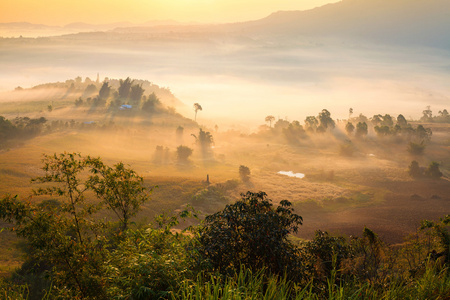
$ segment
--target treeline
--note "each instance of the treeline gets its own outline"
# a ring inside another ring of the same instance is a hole
[[[405,118],[401,113],[396,118],[388,114],[383,115],[378,114],[368,118],[362,114],[352,118],[353,110],[350,109],[348,121],[345,122],[345,131],[348,136],[362,139],[369,134],[371,128],[377,137],[384,137],[393,136],[403,138],[408,142],[423,143],[430,141],[432,133],[431,128],[426,128],[422,125],[418,125],[414,128]],[[270,124],[262,132],[269,130],[271,132],[275,134],[284,136],[287,141],[295,144],[308,137],[308,135],[320,134],[330,132],[336,127],[336,123],[342,122],[342,120],[335,120],[331,118],[331,114],[328,110],[324,109],[316,116],[307,116],[304,121],[304,126],[300,122],[295,120],[291,122],[279,118],[275,123],[275,117],[270,115],[265,118],[265,121]]]
[[[438,115],[433,117],[433,113],[430,106],[426,106],[428,107],[422,112],[423,116],[421,117],[420,121],[425,122],[444,123],[450,123],[450,115],[447,110],[448,109],[443,109],[442,111],[438,111]]]
[[[41,133],[44,128],[47,121],[44,117],[39,118],[19,117],[12,120],[9,120],[2,116],[0,116],[0,147],[4,147],[10,140],[17,139],[29,138],[37,135]]]
[[[422,221],[420,229],[401,246],[392,247],[386,244],[370,228],[364,228],[361,236],[346,238],[318,230],[313,240],[294,243],[290,235],[299,231],[304,219],[295,213],[290,202],[284,199],[276,207],[264,192],[242,194],[240,199],[214,214],[207,216],[200,225],[190,227],[184,232],[172,229],[187,217],[196,217],[196,211],[189,209],[172,216],[163,214],[157,217],[154,223],[147,226],[138,226],[131,220],[145,201],[149,201],[150,189],[144,186],[142,178],[121,163],[111,166],[105,165],[100,158],[84,157],[74,152],[44,157],[43,176],[32,179],[35,185],[34,196],[43,200],[36,204],[8,195],[0,199],[0,218],[12,225],[6,228],[26,240],[27,260],[11,278],[0,281],[0,293],[8,299],[244,299],[324,299],[328,298],[371,299],[398,297],[405,299],[447,299],[450,295],[450,250],[449,215],[438,221]],[[114,218],[106,218],[102,210],[112,210]]]

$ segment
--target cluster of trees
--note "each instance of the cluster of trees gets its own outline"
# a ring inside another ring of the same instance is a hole
[[[373,128],[378,137],[395,136],[400,135],[408,140],[412,140],[421,142],[430,140],[432,135],[431,129],[423,127],[423,125],[418,125],[415,129],[408,123],[406,119],[402,114],[398,115],[396,119],[388,114],[383,115],[379,114],[373,116],[370,120],[361,115],[353,121],[358,122],[356,126],[356,131],[352,121],[347,122],[345,129],[348,135],[352,135],[355,130],[355,136],[360,137],[368,134],[368,121]],[[366,119],[366,121],[360,120],[362,119]]]
[[[195,142],[199,149],[202,155],[203,159],[209,159],[213,157],[212,147],[214,144],[214,140],[212,135],[209,131],[205,131],[200,127],[198,135],[190,134],[195,138]],[[185,145],[181,145],[176,148],[176,160],[178,164],[182,165],[186,165],[190,164],[190,158],[194,151],[195,150]],[[154,163],[165,164],[170,162],[170,148],[159,145],[156,148],[154,156]],[[176,132],[177,140],[181,142],[184,130],[182,126],[177,126]]]
[[[191,234],[182,234],[172,230],[184,217],[195,216],[195,211],[183,211],[177,216],[159,215],[152,225],[140,227],[130,221],[148,197],[148,189],[144,187],[142,178],[120,163],[111,167],[106,165],[98,158],[85,157],[72,153],[44,157],[44,175],[33,180],[39,187],[33,191],[36,196],[48,196],[40,203],[33,204],[8,195],[0,199],[0,218],[14,225],[8,228],[26,240],[28,260],[9,284],[26,284],[33,298],[84,299],[179,299],[191,299],[193,289],[198,289],[197,299],[207,298],[208,288],[214,285],[218,287],[216,298],[228,292],[226,288],[219,288],[245,269],[265,278],[281,278],[291,286],[284,293],[294,293],[304,289],[314,293],[316,298],[328,297],[332,291],[328,287],[346,284],[352,294],[362,289],[367,292],[384,288],[386,282],[399,279],[400,286],[414,287],[421,278],[418,271],[425,269],[426,253],[432,250],[433,258],[444,257],[444,266],[449,264],[450,234],[448,230],[450,215],[438,222],[426,221],[422,223],[422,231],[434,234],[422,239],[416,237],[404,246],[404,258],[397,248],[395,256],[371,229],[365,228],[361,237],[344,238],[331,236],[327,232],[317,231],[314,240],[295,244],[288,236],[298,231],[303,221],[302,217],[295,213],[290,202],[284,199],[275,207],[264,192],[242,194],[239,200],[220,211],[206,217],[201,225],[187,228]],[[0,291],[9,298],[21,299],[28,297],[13,288]],[[103,209],[112,210],[114,219],[104,217]],[[248,288],[243,286],[239,293]]]
[[[427,106],[425,110],[422,113],[423,115],[420,120],[424,122],[428,122],[445,123],[450,123],[450,115],[446,108],[441,111],[439,111],[437,116],[433,116],[433,114],[430,106]]]
[[[43,130],[45,125],[47,121],[44,117],[36,118],[22,117],[18,117],[12,120],[9,120],[2,116],[0,116],[0,146],[5,143],[9,140],[17,138],[29,138],[38,135]]]
[[[439,163],[435,162],[434,161],[429,164],[428,168],[420,167],[419,163],[416,161],[412,161],[408,168],[408,172],[410,176],[417,179],[418,178],[427,178],[438,179],[442,177],[443,175],[439,168]]]
[[[144,95],[145,89],[142,87],[143,83],[134,83],[134,81],[128,77],[124,80],[120,78],[118,87],[115,91],[108,81],[104,81],[98,91],[97,95],[93,97],[89,97],[84,101],[82,97],[77,98],[75,101],[75,106],[81,106],[85,104],[91,106],[98,107],[102,107],[108,104],[110,108],[119,109],[121,105],[125,104],[133,106],[146,112],[153,113],[164,110],[160,100],[153,91],[148,97]],[[87,86],[83,94],[92,96],[96,91],[96,86],[92,84]]]

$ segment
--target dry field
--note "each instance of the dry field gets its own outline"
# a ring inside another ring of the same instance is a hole
[[[190,204],[205,214],[210,214],[222,208],[247,191],[265,191],[275,203],[285,199],[293,201],[296,212],[304,217],[304,223],[297,237],[310,239],[317,229],[347,236],[360,234],[364,226],[371,228],[388,243],[400,243],[407,234],[414,232],[422,219],[436,219],[450,212],[450,125],[426,124],[433,127],[433,138],[422,157],[408,155],[406,142],[392,139],[382,139],[370,135],[364,140],[351,139],[355,154],[349,157],[340,155],[340,147],[347,138],[340,129],[341,124],[330,134],[307,137],[294,147],[280,138],[261,135],[244,135],[236,131],[216,132],[209,128],[214,137],[213,159],[203,160],[191,134],[198,134],[198,128],[186,123],[182,141],[175,136],[176,119],[170,121],[153,119],[151,125],[137,116],[116,116],[114,120],[118,125],[111,129],[99,129],[85,130],[65,129],[14,143],[12,147],[0,150],[0,194],[15,194],[26,198],[32,189],[30,178],[40,175],[42,155],[65,152],[78,152],[84,155],[99,156],[110,165],[120,161],[127,164],[145,178],[146,185],[154,188],[150,201],[146,203],[136,219],[138,223],[149,223],[156,214],[176,212]],[[2,248],[0,259],[0,271],[7,272],[21,264],[20,252],[17,248],[18,240],[8,232],[1,232],[0,237]],[[440,163],[444,178],[437,180],[426,179],[412,180],[406,170],[412,160],[417,160],[424,167],[434,160]],[[68,120],[75,118],[81,120],[82,110],[70,108],[62,108],[53,113],[41,112],[48,118]],[[194,149],[190,164],[181,166],[176,163],[176,147],[182,143]],[[240,182],[238,171],[240,165],[248,166],[251,171],[250,182]],[[168,154],[164,161],[155,162],[155,148],[159,145],[168,149]],[[279,170],[306,174],[302,179],[278,174]],[[102,114],[93,112],[87,118],[108,122]],[[205,182],[207,174],[210,179],[210,186]]]

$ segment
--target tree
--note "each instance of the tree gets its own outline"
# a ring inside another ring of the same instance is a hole
[[[264,192],[255,193],[249,192],[241,194],[242,198],[234,204],[226,206],[224,210],[206,217],[204,225],[199,231],[199,253],[208,259],[215,270],[225,273],[234,272],[244,265],[249,268],[259,270],[265,267],[274,274],[283,275],[286,270],[289,277],[295,273],[291,270],[296,268],[298,262],[297,255],[297,249],[288,239],[289,233],[295,233],[302,222],[302,217],[293,213],[292,204],[286,200],[281,201],[279,206],[274,208],[270,200]]]
[[[106,166],[99,158],[87,160],[91,168],[90,171],[93,175],[89,179],[87,186],[95,192],[98,198],[102,200],[101,204],[105,204],[107,208],[113,211],[119,220],[121,230],[124,231],[128,229],[130,218],[137,213],[141,205],[148,199],[147,190],[143,185],[143,178],[137,175],[132,169],[126,168],[123,163],[118,163],[112,167]]]
[[[402,114],[399,114],[397,118],[397,125],[398,125],[403,128],[404,126],[405,128],[408,124],[407,125],[407,120],[405,118]]]
[[[192,135],[196,140],[197,145],[199,145],[202,151],[204,157],[209,156],[210,152],[211,152],[211,148],[214,142],[213,137],[210,132],[206,131],[203,131],[200,127],[198,136],[197,136],[193,134]]]
[[[120,79],[119,83],[118,94],[120,99],[124,100],[128,99],[130,93],[131,87],[134,81],[129,78],[131,77],[128,77],[124,80]]]
[[[408,168],[408,173],[411,177],[416,178],[422,177],[423,173],[420,167],[418,162],[414,160],[414,162],[413,160]]]
[[[98,97],[101,101],[105,101],[109,98],[111,90],[111,87],[110,87],[108,82],[105,81],[102,85],[102,86],[99,91]]]
[[[356,129],[355,136],[358,137],[362,137],[367,135],[368,133],[368,127],[366,122],[358,122],[357,127],[356,125]]]
[[[141,100],[145,90],[142,87],[142,85],[137,84],[132,86],[131,87],[129,95],[130,101],[131,101],[136,104],[139,104]]]
[[[425,171],[425,175],[433,179],[438,179],[442,177],[443,175],[439,168],[439,163],[432,161],[429,166]]]
[[[351,116],[353,113],[353,108],[349,108],[349,121],[351,117]]]
[[[96,85],[92,84],[89,84],[85,89],[83,93],[83,97],[89,97],[96,93],[97,92],[97,88]]]
[[[40,186],[32,192],[37,196],[46,197],[42,203],[36,205],[9,195],[0,200],[0,218],[15,225],[11,229],[19,236],[27,239],[31,263],[47,266],[47,271],[54,290],[65,298],[76,299],[106,299],[104,270],[108,253],[120,235],[112,234],[110,224],[95,214],[105,205],[116,212],[122,225],[128,223],[124,220],[139,208],[142,198],[143,187],[141,178],[120,163],[111,168],[104,165],[99,158],[84,157],[76,153],[44,155],[43,176],[35,178],[31,181]],[[86,201],[87,195],[98,195],[101,201]]]
[[[145,100],[142,106],[142,110],[150,113],[154,113],[158,111],[158,110],[161,106],[161,103],[159,99],[154,92],[153,93],[149,95],[146,101]]]
[[[272,115],[268,115],[270,116],[266,116],[265,121],[266,122],[270,123],[269,124],[269,127],[272,127],[272,123],[275,119],[276,118]]]
[[[417,143],[411,142],[409,143],[407,151],[411,154],[414,155],[422,155],[424,152],[426,146],[423,141],[421,143]]]
[[[350,122],[349,121],[346,125],[345,129],[348,135],[351,135],[353,132],[355,128],[353,124]]]
[[[307,131],[314,132],[316,130],[317,126],[319,123],[315,116],[307,116],[305,120],[305,126]]]
[[[421,119],[420,120],[424,122],[432,122],[433,120],[432,112],[430,106],[427,106],[425,110],[422,111],[423,115]]]
[[[318,117],[320,124],[320,126],[324,128],[326,130],[329,128],[333,128],[335,127],[335,123],[333,119],[331,118],[331,114],[328,110],[324,109],[319,113]]]
[[[198,103],[194,103],[193,107],[194,107],[195,114],[195,118],[194,121],[196,121],[197,112],[200,111],[202,111],[202,106]]]
[[[189,157],[192,155],[193,151],[194,150],[186,146],[181,145],[177,147],[177,159],[178,163],[188,163],[189,161]]]
[[[248,182],[250,178],[251,177],[249,177],[251,173],[249,168],[247,166],[241,165],[240,165],[239,169],[239,173],[240,177],[243,182]]]

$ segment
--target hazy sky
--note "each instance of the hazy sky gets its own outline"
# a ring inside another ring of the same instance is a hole
[[[123,21],[129,21],[135,23],[140,23],[153,20],[174,20],[187,22],[191,21],[200,22],[229,22],[242,21],[261,18],[279,10],[304,10],[339,1],[337,0],[206,0],[73,0],[0,0],[0,23],[7,22],[26,22],[53,25],[65,25],[72,22],[85,22],[95,24]]]

